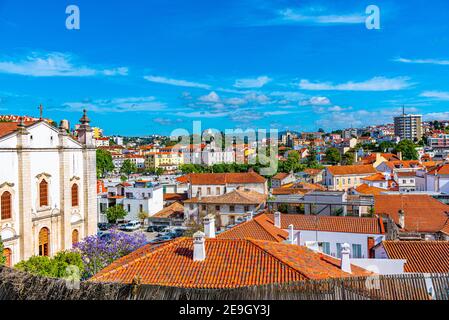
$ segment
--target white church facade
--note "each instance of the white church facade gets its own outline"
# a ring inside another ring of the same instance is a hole
[[[85,113],[81,120],[77,138],[70,136],[65,127],[57,128],[42,120],[31,122],[5,122],[0,124],[0,233],[5,247],[4,254],[7,258],[7,265],[12,266],[33,256],[52,256],[62,250],[69,250],[80,240],[97,232],[96,169],[96,153],[90,121]]]

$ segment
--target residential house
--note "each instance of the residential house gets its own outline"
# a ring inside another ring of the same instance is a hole
[[[116,206],[122,206],[127,213],[127,216],[123,219],[127,221],[135,220],[139,220],[139,213],[144,212],[151,216],[157,213],[163,209],[163,190],[161,186],[148,181],[136,181],[133,183],[124,182],[107,188],[107,193],[101,194],[98,197],[98,213],[100,222],[107,222],[106,212],[108,208]]]
[[[275,175],[275,176],[271,178],[271,188],[279,188],[282,186],[295,182],[296,180],[295,174],[292,172],[290,173],[279,173]]]
[[[361,180],[378,172],[376,170],[372,165],[354,165],[350,166],[330,166],[325,169],[325,176],[324,181],[329,190],[338,191],[342,191],[357,187],[364,182]]]
[[[184,202],[185,208],[185,216],[186,220],[195,220],[199,223],[202,218],[212,213],[218,217],[217,225],[220,227],[226,227],[230,225],[234,225],[237,221],[241,221],[248,212],[256,212],[265,208],[267,198],[267,194],[262,194],[252,190],[242,188],[238,188],[226,194],[216,196],[202,197],[202,196],[189,199]]]
[[[246,173],[212,173],[192,174],[188,174],[181,177],[177,178],[177,182],[181,185],[185,185],[188,191],[189,198],[197,197],[200,195],[204,197],[224,195],[225,194],[233,191],[240,187],[254,191],[263,194],[268,194],[268,184],[266,179],[260,175],[254,172],[248,172]]]

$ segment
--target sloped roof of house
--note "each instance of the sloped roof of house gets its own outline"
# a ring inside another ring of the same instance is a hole
[[[335,176],[340,175],[356,175],[373,174],[377,173],[376,169],[371,165],[351,165],[349,166],[331,166],[327,168],[331,174]]]
[[[371,218],[349,217],[325,216],[318,216],[294,214],[281,214],[281,229],[288,229],[289,225],[293,225],[295,230],[303,230],[318,231],[331,232],[352,233],[375,234],[384,234],[385,232],[381,218]],[[270,220],[274,221],[274,214],[267,214]]]
[[[417,160],[403,160],[399,161],[392,161],[382,162],[385,164],[391,169],[406,168],[418,168],[422,167],[421,163]]]
[[[313,251],[305,247],[259,240],[241,239],[206,239],[205,243],[206,257],[204,261],[193,261],[193,238],[180,238],[162,244],[155,248],[150,244],[127,256],[118,260],[89,280],[95,282],[108,282],[131,283],[137,278],[144,284],[192,288],[231,288],[278,283],[285,283],[309,279],[320,279],[370,275],[367,270],[352,265],[352,274],[344,273],[340,267],[340,260]]]
[[[181,203],[177,202],[175,202],[170,205],[166,207],[151,217],[158,218],[169,218],[174,215],[180,215],[180,214],[184,215],[184,207]]]
[[[444,204],[430,196],[426,195],[375,195],[375,210],[376,214],[385,214],[392,218],[396,224],[399,224],[399,210],[403,209],[405,214],[405,226],[404,231],[411,232],[426,232],[433,233],[442,231],[445,227],[449,218],[449,206]]]
[[[354,190],[357,192],[361,194],[368,195],[379,195],[383,193],[384,192],[388,191],[388,190],[371,186],[370,186],[366,184],[361,184]]]
[[[319,174],[322,173],[323,170],[321,169],[313,169],[309,168],[302,171],[304,172],[311,176],[314,176]]]
[[[163,197],[164,201],[183,201],[187,199],[188,197],[187,193],[165,193]]]
[[[276,175],[272,177],[272,180],[282,180],[286,178],[291,174],[289,173],[280,173],[276,174]]]
[[[441,175],[449,175],[449,164],[443,164],[445,165],[440,165],[435,167],[429,171],[429,174],[436,175],[434,174]]]
[[[233,191],[220,196],[216,196],[202,197],[201,199],[197,198],[193,198],[185,201],[184,203],[191,203],[228,204],[260,204],[265,202],[267,198],[267,195],[261,194],[255,191],[251,190],[237,189]]]
[[[240,224],[216,236],[219,239],[251,239],[271,241],[282,242],[288,239],[288,232],[285,231],[274,226],[274,222],[265,214],[262,214],[257,216],[250,220]]]
[[[373,153],[365,157],[361,160],[363,164],[373,164],[375,163],[377,159],[377,154],[375,153]],[[389,161],[400,160],[400,159],[397,155],[390,153],[381,153],[380,156],[386,160]]]
[[[371,181],[386,181],[385,175],[384,174],[379,172],[373,175],[366,177],[365,177],[360,180]]]
[[[384,241],[382,244],[387,254],[390,259],[402,259],[407,261],[404,266],[404,271],[412,273],[449,273],[449,241]]]
[[[21,122],[0,122],[0,137],[3,137],[12,133],[16,131],[17,130],[20,123]],[[29,122],[24,122],[25,127],[28,127],[36,123],[38,121],[27,121]]]
[[[215,185],[238,184],[263,183],[265,183],[266,179],[260,175],[255,172],[248,172],[246,173],[196,173],[190,174],[177,178],[177,181],[183,183],[190,183],[194,185]]]

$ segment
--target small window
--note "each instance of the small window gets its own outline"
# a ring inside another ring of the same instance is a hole
[[[209,186],[207,189],[207,195],[211,195],[211,189]]]
[[[244,209],[245,213],[246,212],[250,211],[250,207],[249,206],[245,206]]]
[[[220,211],[220,206],[217,205],[215,208],[216,211]]]
[[[72,207],[77,207],[79,205],[79,201],[78,197],[79,193],[78,186],[77,184],[74,184],[71,189],[72,203]]]
[[[143,212],[143,206],[141,203],[139,206],[139,211],[142,212]]]
[[[202,210],[205,211],[206,211],[207,208],[206,205],[202,205]]]
[[[216,195],[220,195],[220,187],[216,187]]]
[[[48,206],[49,201],[48,200],[48,183],[46,180],[42,180],[39,185],[39,197],[40,203],[39,201],[40,207],[44,207]]]
[[[362,258],[362,245],[358,244],[353,244],[352,247],[352,258],[358,259]]]
[[[231,205],[230,208],[230,212],[235,212],[235,206]]]
[[[11,193],[6,191],[6,192],[3,193],[1,197],[1,220],[5,220],[13,218],[12,217],[12,197]]]
[[[131,205],[129,204],[127,204],[127,211],[130,212],[131,210]]]

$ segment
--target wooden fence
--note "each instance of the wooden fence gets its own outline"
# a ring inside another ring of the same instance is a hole
[[[65,280],[42,278],[7,268],[0,268],[0,300],[161,300],[431,300],[449,300],[449,274],[435,274],[427,275],[421,274],[335,279],[329,279],[317,281],[304,281],[286,284],[278,284],[230,289],[198,289],[143,285],[105,284],[101,283],[81,282],[79,289],[71,288]]]

